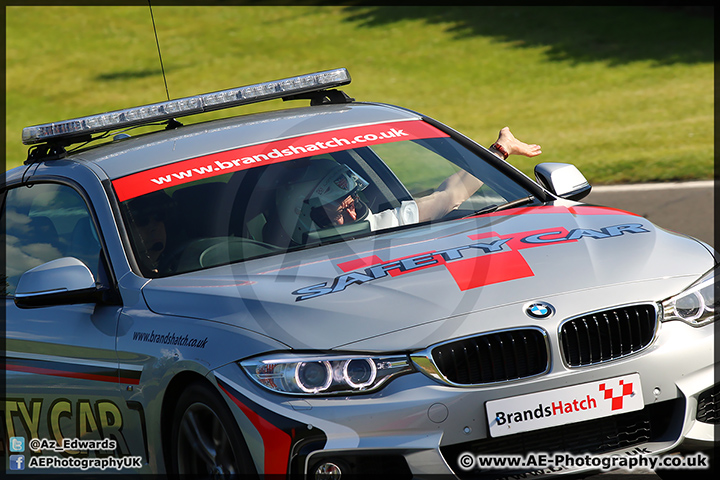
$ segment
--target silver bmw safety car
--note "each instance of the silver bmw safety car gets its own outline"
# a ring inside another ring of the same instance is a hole
[[[540,163],[533,181],[494,153],[434,119],[400,107],[356,101],[337,88],[351,81],[344,68],[25,128],[22,141],[30,147],[26,164],[7,172],[1,193],[5,248],[6,382],[3,420],[6,469],[28,473],[118,471],[139,473],[305,475],[310,479],[382,474],[395,478],[461,477],[592,473],[681,452],[671,459],[707,469],[705,451],[713,445],[717,414],[713,345],[715,251],[698,240],[662,229],[632,213],[578,202],[591,188],[573,165]],[[311,105],[185,125],[177,117],[277,98],[309,101]],[[463,199],[447,209],[427,205],[458,178]],[[131,128],[157,123],[157,131],[133,136]]]

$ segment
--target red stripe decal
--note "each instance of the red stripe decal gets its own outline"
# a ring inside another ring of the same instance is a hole
[[[342,262],[337,265],[343,272],[347,272],[383,263],[381,259],[376,255],[372,255],[370,256],[364,257],[344,262]]]
[[[139,384],[139,380],[135,379],[120,379],[116,376],[109,376],[76,372],[65,371],[38,367],[33,367],[7,364],[5,365],[6,370],[45,375],[69,378],[76,378],[80,379],[116,383]]]
[[[118,382],[118,383],[135,385],[139,385],[140,381],[139,379],[128,378],[124,377],[119,377]]]
[[[222,390],[242,411],[255,427],[262,436],[265,454],[264,467],[264,474],[279,474],[283,476],[287,474],[291,443],[291,437],[285,432],[258,415],[220,385]]]
[[[124,201],[145,194],[184,183],[263,165],[278,163],[319,154],[378,144],[400,141],[450,136],[422,121],[414,120],[341,129],[297,137],[210,154],[143,171],[117,179],[112,182],[120,201]]]
[[[570,214],[579,216],[588,215],[620,215],[641,216],[634,213],[609,207],[584,205],[570,207],[547,205],[549,206],[542,206],[519,207],[481,215],[484,217],[489,217],[512,216],[534,214]]]

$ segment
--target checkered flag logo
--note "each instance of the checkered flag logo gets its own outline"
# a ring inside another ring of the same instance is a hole
[[[612,403],[611,408],[612,411],[623,409],[623,401],[625,397],[633,395],[633,382],[624,383],[624,380],[619,380],[619,395],[614,394],[616,388],[608,388],[605,383],[599,384],[599,389],[604,395],[604,400],[611,400]]]

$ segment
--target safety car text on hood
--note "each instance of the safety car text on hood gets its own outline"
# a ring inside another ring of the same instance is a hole
[[[424,269],[445,266],[450,272],[461,291],[535,275],[519,251],[523,249],[558,243],[575,242],[582,239],[606,239],[629,234],[650,233],[642,224],[630,223],[604,227],[598,229],[578,228],[570,230],[560,227],[507,235],[498,235],[494,232],[467,236],[471,240],[477,241],[445,250],[425,252],[407,257],[384,261],[375,255],[341,263],[336,266],[346,273],[326,282],[301,288],[292,292],[297,302],[343,291],[351,285],[359,285],[389,276],[394,277]]]

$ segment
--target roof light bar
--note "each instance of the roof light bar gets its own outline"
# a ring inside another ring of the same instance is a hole
[[[302,75],[274,81],[266,82],[146,105],[41,125],[25,127],[22,132],[22,143],[28,145],[62,140],[154,122],[274,99],[350,84],[351,78],[346,68],[331,70]]]

